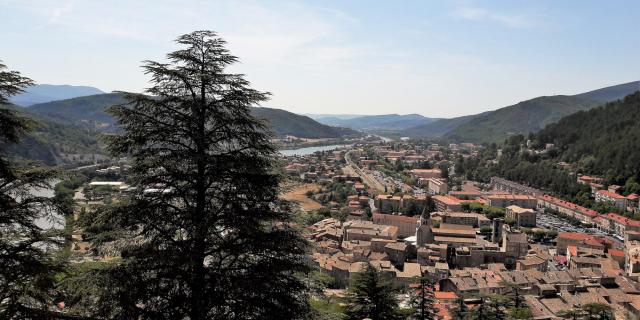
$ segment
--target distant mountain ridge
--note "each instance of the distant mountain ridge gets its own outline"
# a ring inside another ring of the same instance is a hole
[[[84,96],[100,94],[104,93],[103,91],[94,87],[86,86],[60,85],[40,84],[29,87],[23,92],[14,96],[10,99],[11,103],[21,106],[26,107],[36,104]]]
[[[520,102],[514,105],[505,107],[475,115],[442,120],[406,129],[400,132],[401,135],[416,138],[441,138],[449,141],[482,143],[501,142],[510,135],[517,134],[525,134],[539,131],[547,125],[558,121],[564,117],[579,111],[588,110],[608,102],[620,99],[640,88],[640,81],[626,83],[607,87],[575,95],[543,96]]]
[[[316,120],[324,124],[335,126],[345,127],[357,130],[369,131],[376,130],[401,130],[416,126],[433,122],[441,119],[433,118],[428,118],[418,114],[408,114],[404,115],[394,114],[387,114],[385,115],[373,115],[344,119],[343,118],[331,117],[317,118]]]
[[[106,107],[126,103],[122,93],[108,93],[81,97],[33,105],[29,110],[55,121],[89,130],[95,130],[101,132],[113,132],[117,131],[115,118],[105,112]],[[337,128],[319,123],[308,117],[299,115],[280,109],[261,107],[251,108],[256,117],[265,119],[278,137],[290,135],[302,138],[336,138],[346,135],[354,135],[359,133],[351,129]]]

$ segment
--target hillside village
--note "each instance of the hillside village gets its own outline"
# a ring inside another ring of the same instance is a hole
[[[608,1],[166,1],[0,1],[2,52],[0,56],[0,320],[640,320],[640,41],[640,1]]]
[[[567,309],[578,308],[590,302],[609,305],[618,319],[630,315],[640,316],[640,222],[615,213],[601,213],[557,197],[549,193],[498,177],[485,184],[462,179],[455,175],[455,157],[475,157],[482,147],[469,143],[441,145],[418,142],[378,142],[357,144],[303,155],[283,156],[283,172],[287,177],[283,186],[283,209],[292,210],[304,235],[313,245],[310,258],[316,269],[332,278],[325,292],[327,296],[343,296],[351,278],[369,263],[392,279],[394,285],[406,294],[416,285],[416,279],[424,276],[435,284],[435,295],[441,319],[451,319],[451,312],[462,300],[470,309],[478,304],[478,296],[488,294],[508,294],[515,284],[535,319],[554,319]],[[127,183],[127,164],[85,170],[87,180],[78,184],[73,193],[76,226],[80,226],[99,206],[116,201],[132,189]],[[124,243],[119,241],[94,246],[81,227],[75,227],[71,250],[76,262],[102,261],[116,258]],[[640,211],[637,195],[621,196],[619,186],[609,184],[605,189],[599,177],[579,175],[575,181],[590,186],[594,200],[632,212]],[[170,192],[159,184],[145,188],[144,193]]]

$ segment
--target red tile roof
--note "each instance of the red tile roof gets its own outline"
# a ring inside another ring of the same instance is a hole
[[[597,194],[598,193],[606,197],[617,199],[625,199],[625,197],[619,194],[606,190],[597,190]]]
[[[611,256],[625,257],[623,256],[625,255],[623,250],[611,249],[609,249],[608,252]]]
[[[582,214],[592,218],[596,217],[599,214],[595,210],[589,209],[567,201],[560,199],[547,195],[543,195],[540,199],[554,204],[561,207],[571,210],[576,211]]]
[[[570,239],[575,240],[581,240],[583,241],[591,237],[590,235],[582,233],[562,232],[563,233],[559,233],[558,238]]]
[[[619,223],[625,226],[638,227],[640,227],[640,221],[630,219],[615,213],[607,213],[600,216],[598,217],[602,217],[604,219],[611,220],[615,222]]]
[[[436,201],[440,201],[446,204],[447,205],[458,205],[461,203],[459,199],[455,197],[447,195],[446,196],[436,195],[437,196],[433,196],[433,200]]]
[[[434,297],[437,299],[457,299],[458,297],[455,292],[440,291],[436,291],[435,293],[434,291]]]

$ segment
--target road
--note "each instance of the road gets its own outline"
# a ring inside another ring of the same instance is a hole
[[[352,171],[356,173],[359,177],[360,176],[364,183],[368,185],[369,187],[377,190],[383,192],[385,191],[385,187],[376,179],[362,170],[351,160],[350,155],[351,151],[347,151],[345,154],[345,160]]]

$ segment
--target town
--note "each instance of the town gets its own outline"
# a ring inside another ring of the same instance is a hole
[[[455,174],[455,158],[474,157],[482,147],[469,143],[442,145],[408,140],[393,142],[373,139],[329,150],[282,156],[285,179],[280,197],[285,201],[279,205],[294,213],[304,235],[314,245],[310,258],[315,268],[332,279],[324,293],[325,297],[343,296],[352,276],[370,264],[392,279],[394,285],[406,294],[420,277],[425,277],[435,284],[435,296],[440,319],[451,319],[450,311],[462,300],[471,307],[478,304],[478,296],[489,294],[506,294],[516,284],[535,319],[553,319],[569,309],[578,309],[589,302],[609,305],[616,315],[640,315],[640,222],[615,213],[603,213],[569,202],[537,189],[497,177],[486,183],[465,180]],[[81,226],[91,219],[91,213],[105,204],[116,201],[132,189],[126,184],[128,165],[84,169],[85,179],[71,184],[76,224]],[[94,247],[79,227],[74,230],[71,251],[77,263],[108,260],[117,257],[124,244],[116,241]],[[604,188],[599,178],[581,175],[576,180],[591,187],[594,200],[635,213],[640,209],[637,195],[621,196],[620,186],[610,185]],[[161,187],[145,189],[145,193],[167,192]]]
[[[224,1],[0,1],[2,52],[0,56],[0,320],[640,320],[640,118],[639,43],[640,2],[582,1]]]

